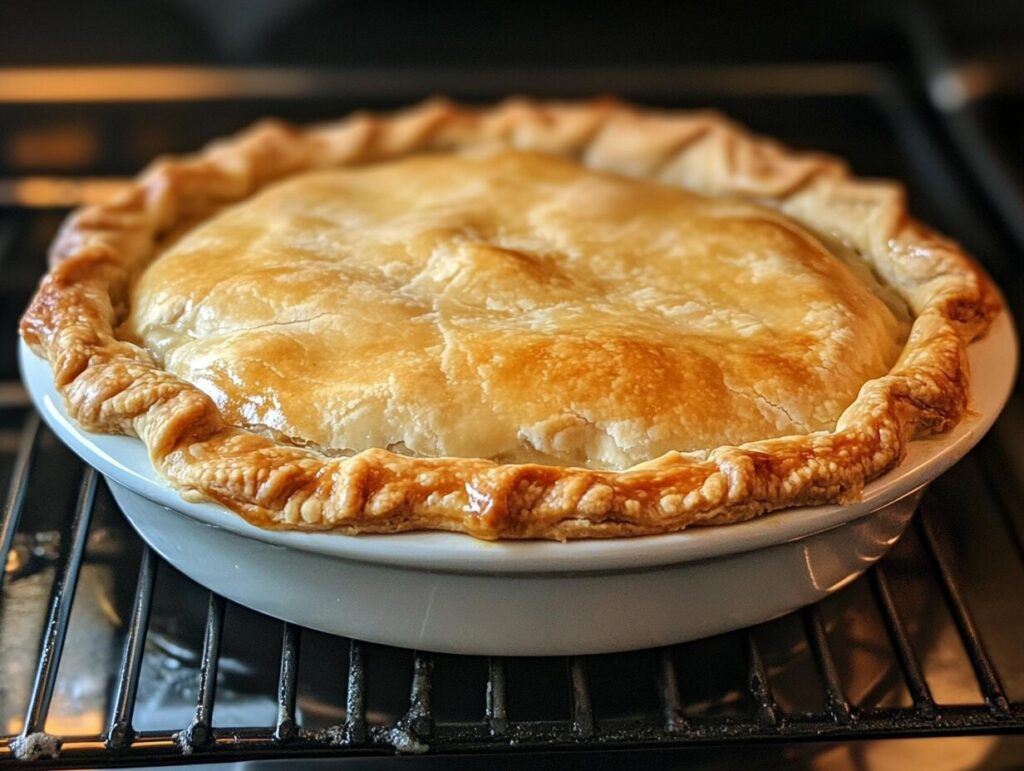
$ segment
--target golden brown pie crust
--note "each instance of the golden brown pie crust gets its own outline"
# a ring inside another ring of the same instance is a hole
[[[863,262],[775,211],[731,198],[703,196],[669,185],[595,171],[567,158],[513,150],[474,154],[419,154],[368,165],[295,174],[216,214],[161,248],[132,288],[129,316],[116,334],[149,349],[163,368],[206,392],[230,424],[336,456],[378,447],[421,457],[457,457],[622,470],[675,450],[682,452],[831,429],[865,382],[889,372],[909,335],[910,317],[900,300],[873,282]]]
[[[459,531],[483,538],[586,538],[672,532],[688,525],[733,522],[784,507],[855,499],[866,482],[896,465],[915,437],[948,430],[965,414],[968,396],[967,343],[985,332],[1001,306],[980,268],[955,245],[908,217],[903,190],[896,183],[855,180],[840,161],[817,154],[799,154],[748,133],[715,113],[648,112],[610,101],[542,104],[513,99],[491,109],[472,110],[437,100],[393,115],[358,114],[334,124],[299,130],[277,123],[263,123],[194,157],[156,162],[124,196],[77,212],[67,221],[51,252],[52,267],[21,324],[22,336],[36,353],[49,361],[70,414],[88,430],[139,436],[146,444],[156,469],[187,499],[219,501],[259,526],[360,533],[429,529]],[[282,444],[230,424],[205,392],[162,369],[148,350],[118,338],[113,330],[127,317],[130,289],[166,236],[252,195],[269,183],[304,171],[377,162],[423,152],[507,148],[569,157],[595,169],[767,205],[854,250],[907,304],[915,319],[905,347],[889,374],[867,381],[832,430],[683,453],[673,451],[621,471],[496,462],[482,459],[409,457],[374,448],[349,457],[328,457],[308,449]]]

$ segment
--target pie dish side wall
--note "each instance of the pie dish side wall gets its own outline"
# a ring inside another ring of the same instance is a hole
[[[545,104],[511,101],[490,110],[472,111],[438,101],[389,116],[356,115],[337,124],[302,130],[267,123],[191,158],[156,163],[128,193],[112,203],[79,211],[68,221],[51,254],[53,266],[22,323],[22,337],[53,366],[55,381],[74,419],[87,429],[138,436],[145,442],[156,468],[189,499],[217,500],[262,527],[372,532],[430,529],[463,531],[483,538],[582,538],[669,532],[689,525],[734,522],[782,507],[857,499],[865,483],[898,463],[913,438],[947,430],[963,417],[968,397],[967,342],[984,333],[1001,304],[981,270],[955,246],[909,218],[899,186],[855,180],[835,159],[793,153],[708,113],[654,113],[613,103]],[[305,169],[369,162],[415,152],[491,145],[517,147],[571,156],[595,168],[654,179],[706,193],[754,198],[847,243],[905,298],[917,318],[903,354],[889,375],[866,383],[833,432],[770,440],[685,456],[672,453],[620,472],[528,465],[503,465],[480,459],[410,458],[372,449],[350,458],[327,458],[228,426],[206,394],[160,369],[147,351],[114,337],[133,274],[147,261],[161,235],[226,203],[242,199],[269,182]]]
[[[659,646],[703,637],[775,618],[838,590],[882,556],[906,527],[921,496],[920,491],[867,516],[825,532],[750,552],[627,572],[492,574],[413,570],[278,547],[181,516],[114,483],[110,488],[135,529],[153,549],[186,575],[241,604],[303,626],[368,641],[437,652],[478,655],[561,655],[603,653]]]

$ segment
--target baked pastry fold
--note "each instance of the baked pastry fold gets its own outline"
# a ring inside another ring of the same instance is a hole
[[[899,185],[855,179],[832,157],[791,152],[712,113],[652,112],[609,101],[544,104],[515,100],[481,111],[435,101],[392,115],[358,114],[335,124],[298,129],[270,121],[188,158],[158,161],[120,199],[74,213],[53,245],[50,271],[22,322],[22,335],[37,354],[49,360],[70,414],[87,429],[139,436],[160,473],[188,499],[221,502],[257,525],[359,533],[430,529],[460,531],[483,538],[574,538],[667,533],[690,525],[734,522],[777,508],[854,499],[866,482],[899,463],[910,440],[955,426],[968,403],[967,344],[986,330],[1000,303],[982,270],[954,244],[909,218]]]

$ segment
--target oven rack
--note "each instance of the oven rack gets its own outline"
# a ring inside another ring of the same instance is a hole
[[[357,641],[336,639],[348,661],[346,719],[336,726],[307,732],[296,724],[296,698],[301,628],[282,622],[276,720],[273,725],[214,728],[219,650],[227,601],[210,591],[194,715],[190,723],[159,730],[135,731],[133,713],[157,571],[168,568],[146,546],[142,549],[121,663],[115,679],[108,721],[101,735],[57,736],[44,732],[99,488],[105,482],[87,465],[71,472],[82,477],[68,524],[68,547],[60,551],[22,731],[0,740],[0,759],[37,760],[71,765],[110,760],[144,762],[275,756],[279,753],[308,755],[333,754],[452,752],[555,749],[584,745],[592,748],[669,746],[752,742],[952,735],[1024,732],[1024,703],[1010,700],[966,602],[956,570],[941,543],[945,507],[938,496],[929,492],[914,523],[971,663],[983,703],[971,705],[939,704],[932,695],[893,594],[884,560],[860,580],[868,582],[913,703],[911,707],[858,710],[845,696],[828,635],[816,605],[798,612],[823,686],[824,711],[816,714],[787,714],[778,707],[752,630],[737,631],[746,654],[746,687],[753,709],[744,719],[695,718],[684,715],[671,648],[658,650],[659,674],[649,686],[660,695],[660,720],[598,720],[592,708],[586,656],[565,659],[571,693],[569,713],[559,720],[525,722],[509,719],[506,665],[502,658],[489,658],[484,712],[475,723],[439,724],[432,709],[433,657],[429,653],[409,651],[413,661],[407,712],[390,725],[369,725],[366,719],[365,645]],[[6,561],[20,520],[45,427],[33,412],[25,422],[0,523],[0,556]],[[1002,508],[1007,535],[1024,561],[1024,537],[1010,509]],[[993,451],[988,440],[977,452],[983,458]]]

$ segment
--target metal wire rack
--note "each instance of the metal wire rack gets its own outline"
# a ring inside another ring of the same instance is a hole
[[[157,571],[165,569],[148,548],[142,548],[122,656],[110,698],[109,719],[100,735],[58,736],[44,732],[101,480],[89,467],[74,470],[81,477],[70,518],[67,548],[60,550],[22,729],[3,739],[2,758],[75,764],[129,757],[136,760],[260,757],[282,751],[301,754],[446,751],[454,752],[565,747],[628,747],[777,740],[1024,732],[1024,703],[1009,698],[965,599],[960,580],[936,530],[942,529],[942,500],[929,496],[915,526],[968,656],[984,703],[972,705],[939,704],[933,696],[894,595],[884,561],[862,580],[867,581],[913,703],[909,706],[861,710],[847,698],[827,631],[817,605],[799,612],[823,690],[825,710],[811,714],[787,714],[775,701],[767,670],[752,630],[737,632],[746,654],[746,687],[751,707],[746,715],[724,719],[686,716],[671,648],[657,651],[658,673],[649,686],[661,702],[658,719],[598,719],[592,704],[587,657],[571,657],[566,661],[571,707],[561,720],[522,721],[509,718],[507,662],[499,658],[488,659],[484,709],[475,722],[440,723],[432,707],[433,656],[413,651],[407,711],[391,724],[371,725],[367,723],[366,645],[354,640],[337,640],[337,650],[347,652],[348,666],[344,722],[314,731],[303,730],[296,721],[296,696],[302,629],[287,623],[281,624],[280,667],[276,693],[277,718],[272,725],[214,728],[213,717],[217,702],[218,662],[227,601],[209,592],[193,719],[187,724],[160,730],[135,730],[133,716]],[[34,463],[45,430],[35,415],[28,417],[16,455],[0,526],[0,547],[6,560],[24,510],[27,489],[33,483]],[[1008,536],[1021,550],[1021,534],[1007,511]]]

